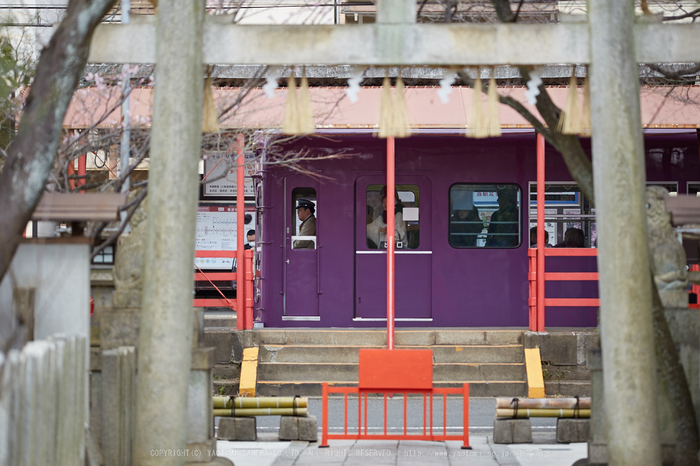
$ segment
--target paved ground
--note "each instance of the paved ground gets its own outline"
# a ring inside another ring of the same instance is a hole
[[[265,434],[256,442],[239,442],[217,441],[217,455],[232,460],[236,466],[299,466],[331,464],[341,466],[390,465],[420,465],[439,466],[443,465],[496,466],[567,466],[587,456],[587,447],[585,443],[569,444],[557,444],[552,434],[534,434],[534,444],[502,445],[493,444],[491,436],[475,435],[470,438],[471,450],[461,450],[461,442],[450,441],[446,442],[352,440],[329,440],[329,448],[319,448],[317,443],[276,441],[277,437],[271,434]]]
[[[218,455],[233,460],[236,466],[275,466],[290,465],[299,466],[328,464],[341,466],[370,465],[445,465],[496,466],[500,465],[517,466],[567,466],[588,455],[586,443],[568,444],[557,444],[555,437],[556,419],[532,419],[533,431],[533,444],[499,445],[492,443],[492,432],[495,413],[495,400],[491,398],[471,398],[470,403],[470,440],[471,450],[461,450],[461,442],[455,441],[442,442],[363,440],[329,440],[329,448],[319,448],[317,442],[278,442],[279,416],[257,417],[258,442],[239,442],[217,441]],[[331,400],[329,425],[331,433],[342,433],[342,405],[335,406],[340,400]],[[448,431],[461,431],[461,409],[457,406],[451,407],[449,402],[447,423]],[[316,415],[319,425],[319,441],[321,434],[321,399],[310,398],[309,402],[310,414]],[[369,433],[380,433],[382,429],[380,418],[373,422],[370,416]],[[390,420],[389,425],[401,424],[403,416],[398,413],[393,417],[390,408],[388,413]],[[417,429],[408,418],[409,431]],[[350,419],[351,426],[357,419]],[[436,420],[443,417],[437,414]]]

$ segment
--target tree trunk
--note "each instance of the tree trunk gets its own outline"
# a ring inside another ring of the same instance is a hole
[[[19,130],[8,151],[8,156],[0,177],[0,281],[5,276],[21,238],[22,233],[42,195],[44,187],[54,163],[66,111],[86,64],[92,33],[116,0],[70,0],[65,17],[41,54],[19,126]]]
[[[693,403],[688,383],[664,313],[664,308],[654,281],[653,271],[651,271],[652,307],[652,314],[654,329],[654,337],[656,357],[662,380],[662,387],[666,390],[671,403],[676,435],[676,444],[674,466],[695,466],[699,464],[697,454],[700,447],[700,442]]]

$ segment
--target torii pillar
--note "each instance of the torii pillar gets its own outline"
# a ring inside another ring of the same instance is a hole
[[[170,0],[159,3],[156,18],[156,58],[154,103],[150,160],[147,232],[144,263],[144,282],[138,354],[138,381],[136,393],[136,411],[133,465],[182,465],[186,459],[181,452],[186,451],[188,379],[190,373],[192,337],[192,289],[196,215],[198,199],[198,165],[201,149],[201,128],[203,89],[202,40],[204,0]],[[154,447],[171,454],[153,454]]]
[[[593,165],[598,233],[598,257],[601,340],[603,361],[609,464],[614,465],[661,465],[661,454],[657,406],[657,389],[651,299],[650,262],[647,245],[645,202],[645,166],[639,95],[638,68],[635,58],[634,4],[632,0],[620,1],[588,0],[589,14],[591,57],[590,69]]]

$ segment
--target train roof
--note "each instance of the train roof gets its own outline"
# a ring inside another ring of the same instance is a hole
[[[373,131],[379,127],[381,87],[367,87],[359,89],[357,103],[352,103],[346,96],[344,87],[311,87],[310,92],[317,129]],[[446,103],[442,103],[438,93],[439,87],[407,87],[405,94],[411,126],[417,130],[436,133],[445,132],[464,132],[467,122],[468,109],[473,101],[473,89],[466,87],[453,87]],[[642,124],[645,129],[700,129],[700,86],[670,87],[645,87],[640,90]],[[216,105],[219,110],[235,104],[237,110],[220,119],[221,130],[280,128],[283,121],[287,89],[277,88],[269,99],[261,88],[252,89],[240,103],[235,103],[241,92],[241,88],[216,88],[213,92]],[[64,121],[64,126],[70,128],[87,128],[100,121],[98,127],[113,127],[121,125],[121,107],[117,105],[121,91],[118,87],[91,87],[77,90]],[[150,126],[153,88],[148,87],[133,89],[130,101],[131,121],[133,125]],[[510,131],[531,130],[532,126],[518,113],[508,105],[499,105],[499,113],[502,129]],[[527,102],[524,87],[499,87],[499,93],[517,100],[536,116],[540,116],[535,107]],[[563,109],[568,93],[568,87],[551,87],[547,89],[555,104]]]

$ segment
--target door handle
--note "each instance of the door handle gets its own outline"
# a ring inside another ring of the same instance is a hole
[[[286,262],[287,265],[288,263],[289,265],[290,261],[288,258],[285,262]]]

